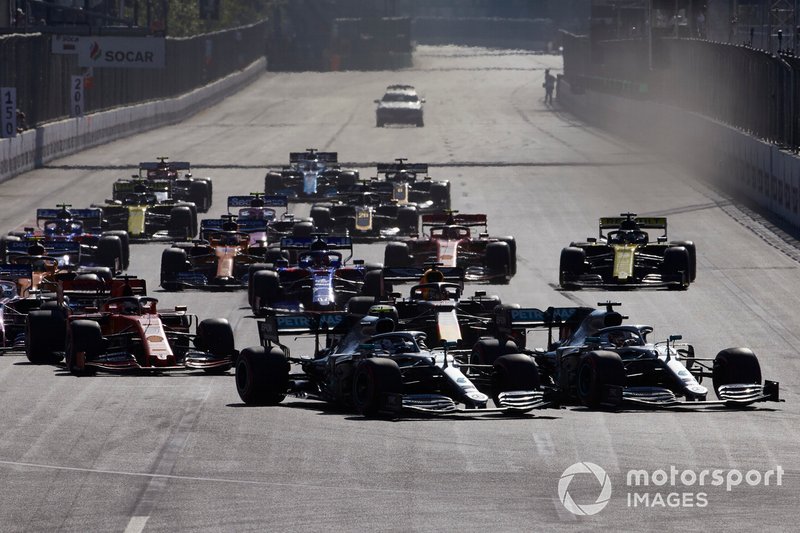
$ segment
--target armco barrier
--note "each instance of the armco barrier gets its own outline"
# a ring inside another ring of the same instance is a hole
[[[698,114],[654,102],[627,98],[586,90],[578,94],[572,93],[568,80],[562,79],[559,89],[558,101],[565,108],[586,122],[602,128],[635,142],[645,139],[648,147],[662,151],[677,162],[687,163],[705,178],[714,183],[745,196],[763,208],[779,216],[800,229],[800,157],[734,128]]]
[[[154,128],[180,121],[232,94],[256,78],[266,69],[266,58],[261,58],[240,71],[178,97],[129,106],[46,124],[40,127],[25,131],[16,137],[8,139],[0,139],[0,182],[44,164],[54,159],[91,147]]]

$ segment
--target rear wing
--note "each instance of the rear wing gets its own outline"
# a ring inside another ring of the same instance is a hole
[[[146,296],[146,280],[139,278],[125,277],[123,278],[115,278],[109,281],[101,279],[82,279],[62,280],[58,282],[57,293],[59,301],[64,301],[64,296],[70,296],[71,307],[75,301],[86,305],[87,300],[99,306],[104,299],[126,296]]]
[[[317,242],[317,237],[283,237],[280,241],[280,248],[287,250],[309,250],[312,243]],[[353,251],[353,243],[351,237],[329,236],[322,239],[326,244],[328,250],[340,250],[344,249]]]
[[[45,241],[24,240],[20,241],[12,241],[6,242],[6,251],[8,254],[25,255],[29,255],[28,251],[30,246],[37,242],[43,246],[47,255],[55,256],[80,253],[81,247],[80,243],[72,241]]]
[[[304,151],[306,152],[290,152],[289,157],[290,163],[298,163],[304,161],[310,161],[315,160],[326,163],[338,163],[338,152],[332,152]]]
[[[419,282],[422,276],[428,269],[424,267],[388,267],[383,269],[384,280],[398,283],[407,282]],[[444,275],[443,281],[456,282],[463,283],[465,274],[464,269],[459,267],[439,267],[436,269]]]
[[[344,312],[318,313],[304,312],[306,313],[275,313],[267,315],[262,321],[258,321],[259,337],[262,345],[266,346],[272,343],[279,344],[280,336],[295,336],[307,334],[346,334],[349,330],[348,314]]]
[[[260,199],[263,203],[263,207],[277,207],[288,208],[288,197],[284,195],[265,196],[247,195],[242,195],[240,196],[228,196],[227,203],[227,207],[251,207],[253,200]]]
[[[516,308],[504,306],[497,308],[496,321],[499,330],[506,331],[541,327],[550,328],[567,324],[578,324],[595,309],[583,307],[550,307],[543,311],[536,308]]]
[[[85,208],[83,209],[69,209],[71,218],[83,222],[85,226],[92,227],[99,227],[102,225],[103,213],[101,208]],[[36,210],[36,223],[38,227],[42,221],[53,220],[59,220],[64,211],[62,208],[44,208]]]
[[[424,163],[377,163],[377,173],[380,174],[396,173],[402,171],[411,172],[419,174],[428,174],[428,164]]]
[[[430,213],[421,215],[421,221],[423,226],[441,225],[451,223],[463,226],[487,226],[487,215],[483,214],[464,214],[456,213],[452,214],[444,213]]]
[[[18,279],[31,279],[33,271],[31,265],[27,264],[15,265],[17,264],[0,264],[0,279],[12,281],[16,281]]]
[[[176,161],[162,162],[139,162],[139,170],[151,171],[156,170],[169,170],[173,171],[182,170],[189,170],[191,166],[189,162],[183,161]]]
[[[604,238],[604,230],[612,230],[621,229],[623,222],[631,220],[636,223],[639,229],[662,229],[664,232],[663,237],[666,238],[667,234],[667,217],[634,217],[630,219],[626,217],[601,217],[599,220],[599,235],[601,239]]]

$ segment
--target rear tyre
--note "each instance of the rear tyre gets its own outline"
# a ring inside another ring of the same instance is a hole
[[[729,348],[719,352],[713,361],[712,374],[713,385],[716,394],[719,398],[719,388],[724,385],[735,384],[762,384],[762,378],[760,364],[755,354],[749,348]]]
[[[472,347],[472,351],[470,357],[470,364],[487,365],[494,365],[498,358],[510,354],[515,354],[519,352],[519,348],[513,341],[509,340],[502,343],[497,339],[493,338],[482,338]]]
[[[248,304],[252,309],[253,301],[253,279],[256,273],[261,271],[273,269],[273,264],[269,263],[253,263],[248,266]]]
[[[310,215],[313,221],[313,224],[317,231],[322,232],[330,232],[332,227],[332,220],[330,210],[329,208],[321,206],[314,206],[311,210]]]
[[[512,276],[516,274],[517,264],[517,250],[516,241],[513,236],[505,236],[498,239],[508,244],[509,248],[510,260],[510,271]]]
[[[243,402],[248,405],[276,405],[284,400],[288,390],[290,365],[280,348],[271,348],[268,352],[263,346],[247,348],[243,350],[237,360],[235,376],[237,391]]]
[[[292,237],[304,238],[311,237],[314,232],[314,223],[307,221],[302,221],[294,224],[292,228]]]
[[[272,307],[280,300],[281,294],[280,278],[277,272],[270,270],[262,270],[254,273],[252,286],[253,300],[251,304],[251,308],[255,314],[259,313],[261,308],[268,307]]]
[[[577,390],[578,398],[583,405],[594,410],[607,402],[606,393],[609,386],[620,387],[625,386],[625,370],[620,356],[614,352],[606,351],[592,351],[585,354],[578,365],[577,380]]]
[[[489,275],[494,276],[491,282],[508,283],[511,276],[511,261],[510,248],[507,242],[500,241],[498,242],[491,242],[486,246],[485,255],[485,264]]]
[[[130,241],[129,234],[125,231],[121,231],[117,230],[115,231],[108,231],[103,233],[103,236],[115,236],[119,238],[121,242],[122,248],[122,260],[123,264],[122,266],[123,270],[127,270],[129,268],[130,250]]]
[[[384,402],[384,398],[387,393],[402,393],[402,380],[399,368],[396,362],[387,358],[369,358],[363,360],[357,365],[353,375],[353,403],[357,411],[365,417],[376,417],[381,415]]]
[[[124,269],[123,246],[120,238],[115,235],[103,235],[98,240],[97,245],[95,262],[100,265],[109,268],[114,272],[117,272]]]
[[[411,259],[408,246],[406,243],[396,242],[389,242],[386,246],[384,256],[384,265],[388,268],[405,268],[411,266]]]
[[[34,364],[54,364],[61,361],[66,339],[66,321],[64,313],[59,309],[49,309],[47,310],[34,310],[29,312],[26,318],[25,347],[27,359]]]
[[[177,291],[182,289],[182,285],[177,279],[178,274],[189,270],[189,265],[186,250],[179,248],[167,248],[162,252],[161,263],[161,274],[160,285],[167,291]]]
[[[415,207],[401,207],[397,213],[397,222],[401,232],[413,235],[417,234],[419,230],[419,213]]]
[[[283,188],[283,178],[281,174],[277,172],[268,172],[265,177],[265,192],[267,195],[274,194],[278,191]]]
[[[365,273],[364,278],[364,284],[362,288],[362,294],[366,296],[370,296],[378,300],[384,297],[385,293],[384,284],[384,280],[382,270],[370,270]]]
[[[371,296],[354,296],[348,300],[346,307],[347,312],[354,315],[365,316],[368,314],[369,310],[376,302],[375,298]]]
[[[187,206],[177,206],[172,208],[170,212],[169,229],[169,235],[179,238],[191,238],[195,236],[196,231],[193,231],[192,210]]]
[[[431,199],[437,207],[444,209],[450,209],[451,205],[450,182],[437,182],[430,185],[430,193]]]
[[[190,187],[190,201],[194,203],[197,207],[197,211],[205,213],[209,210],[211,203],[211,197],[209,188],[207,182],[196,180],[198,181],[192,181]]]

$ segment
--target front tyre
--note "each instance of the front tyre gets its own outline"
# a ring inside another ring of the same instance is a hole
[[[381,414],[386,394],[402,392],[402,381],[399,367],[395,361],[385,358],[368,358],[360,362],[356,368],[353,377],[353,403],[357,411],[365,417],[376,417]]]
[[[288,380],[290,365],[280,348],[271,348],[268,352],[263,346],[246,348],[242,351],[237,361],[235,375],[237,391],[243,402],[248,405],[276,405],[284,400],[288,389]]]

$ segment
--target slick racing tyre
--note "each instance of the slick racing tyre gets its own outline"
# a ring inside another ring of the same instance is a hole
[[[95,260],[96,264],[109,268],[114,272],[118,272],[124,269],[124,258],[123,245],[121,239],[115,235],[103,235],[98,239],[96,251],[96,256]]]
[[[195,236],[196,231],[193,231],[194,226],[191,208],[187,206],[176,206],[171,209],[169,221],[169,235],[180,238],[191,238]]]
[[[618,387],[625,387],[625,370],[620,356],[614,352],[606,351],[592,351],[583,355],[578,366],[576,389],[581,404],[591,409],[596,409],[607,403],[606,392],[609,386]]]
[[[669,280],[681,281],[680,285],[672,286],[678,289],[687,289],[691,280],[690,261],[690,257],[687,249],[681,246],[674,246],[664,250],[664,255],[662,269],[662,275]]]
[[[513,341],[509,340],[502,343],[497,338],[481,338],[472,348],[470,356],[470,363],[480,365],[494,365],[495,361],[500,357],[509,354],[514,354],[519,352],[519,348]]]
[[[49,309],[45,310],[31,310],[26,317],[25,346],[27,359],[34,364],[53,364],[61,361],[66,339],[66,319],[63,311],[59,309]]]
[[[190,195],[189,200],[195,204],[198,211],[204,213],[208,211],[211,205],[211,197],[208,182],[197,180],[191,182],[190,189]]]
[[[384,256],[384,265],[388,268],[405,268],[411,266],[411,259],[408,246],[406,243],[398,242],[389,242],[386,246]]]
[[[330,232],[333,226],[330,209],[328,207],[320,206],[315,206],[311,208],[310,215],[313,221],[314,226],[318,232]]]
[[[492,276],[491,281],[495,283],[509,283],[511,275],[511,261],[510,248],[507,242],[499,241],[497,242],[491,242],[486,246],[485,257],[485,261],[487,273]]]
[[[364,283],[362,289],[362,295],[369,296],[379,299],[385,296],[383,272],[380,270],[372,270],[366,272],[364,276]]]
[[[203,319],[197,326],[197,334],[194,340],[195,346],[200,350],[217,357],[235,356],[235,348],[233,331],[228,320],[221,318]],[[208,373],[218,374],[227,372],[233,365],[204,370]]]
[[[280,299],[282,294],[279,274],[272,270],[262,270],[255,273],[252,279],[252,299],[251,308],[254,313],[259,313],[261,308],[268,307],[273,307]]]
[[[115,236],[119,238],[121,242],[122,246],[122,260],[123,264],[122,266],[123,270],[127,270],[129,268],[130,250],[130,239],[127,231],[114,230],[116,231],[108,231],[103,233],[103,236]]]
[[[689,256],[689,281],[694,283],[696,276],[696,248],[695,244],[691,241],[675,241],[670,243],[671,246],[680,247],[685,248]]]
[[[387,358],[369,358],[363,360],[357,365],[353,375],[353,389],[352,393],[354,406],[359,413],[366,417],[376,417],[382,414],[385,395],[389,393],[402,393],[402,380],[399,368],[396,362]]]
[[[274,194],[278,191],[283,188],[283,178],[280,172],[268,172],[265,177],[265,192],[267,195]]]
[[[237,391],[243,402],[248,405],[276,405],[283,401],[288,391],[290,364],[281,350],[273,347],[268,351],[262,346],[243,349],[237,360],[235,376]]]
[[[755,354],[749,348],[729,348],[719,352],[713,361],[712,374],[713,385],[716,394],[719,398],[719,388],[724,385],[737,384],[762,384],[762,378],[760,364]]]
[[[72,375],[81,376],[95,375],[96,370],[85,365],[86,360],[94,358],[103,353],[104,349],[104,343],[101,331],[100,325],[96,322],[92,320],[75,320],[70,325],[65,355],[67,368]]]
[[[531,391],[538,390],[540,386],[540,379],[537,365],[530,356],[517,353],[499,356],[494,362],[491,378],[492,382],[492,395],[496,406],[500,407],[499,395],[504,392],[515,391]]]
[[[577,287],[571,281],[585,272],[586,251],[576,247],[568,247],[563,249],[560,256],[559,283],[562,288],[572,288]]]
[[[272,270],[275,266],[271,263],[253,263],[248,266],[248,304],[252,309],[253,303],[254,294],[253,287],[253,280],[256,273],[261,271],[268,270]]]
[[[162,251],[161,264],[161,276],[160,285],[167,291],[177,291],[182,289],[182,284],[177,281],[177,274],[188,271],[189,265],[186,250],[179,248],[168,248]]]

